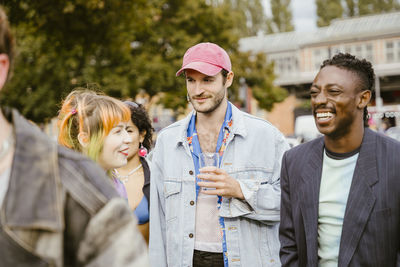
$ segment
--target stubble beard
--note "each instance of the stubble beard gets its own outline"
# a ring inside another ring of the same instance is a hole
[[[215,96],[211,97],[211,106],[205,109],[203,109],[197,104],[195,100],[193,100],[193,97],[189,97],[191,103],[196,112],[205,114],[209,114],[216,110],[222,103],[225,97],[226,91],[225,89],[217,93]]]

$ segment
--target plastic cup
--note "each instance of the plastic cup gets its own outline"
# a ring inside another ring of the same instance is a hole
[[[218,168],[219,168],[219,154],[217,153],[210,153],[204,152],[206,153],[200,153],[199,158],[199,167],[200,169],[207,166],[214,166]],[[214,190],[217,188],[210,188],[202,187],[202,190]],[[208,182],[207,180],[203,180],[201,181]]]

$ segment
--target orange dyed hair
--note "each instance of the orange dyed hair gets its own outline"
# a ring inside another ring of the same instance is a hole
[[[130,119],[130,110],[123,102],[111,97],[85,89],[77,88],[70,93],[63,102],[58,118],[58,126],[59,130],[58,141],[61,145],[84,153],[91,158],[96,161],[102,149],[105,137],[107,136],[113,127],[122,121],[127,123]],[[79,133],[85,133],[89,137],[85,151],[79,142],[78,137]]]

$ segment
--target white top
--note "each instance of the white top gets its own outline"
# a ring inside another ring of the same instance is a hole
[[[324,153],[322,174],[321,179],[319,202],[318,233],[318,242],[319,246],[318,250],[319,266],[324,267],[338,267],[338,258],[343,222],[347,201],[357,160],[359,153],[344,159],[335,159],[331,158]]]
[[[9,168],[7,168],[4,172],[0,173],[0,209],[2,206],[2,204],[5,196],[8,189],[10,176],[11,167]]]
[[[218,197],[214,195],[205,195],[200,189],[197,199],[196,211],[195,224],[195,241],[194,248],[197,250],[211,252],[222,252],[222,233],[219,221]]]

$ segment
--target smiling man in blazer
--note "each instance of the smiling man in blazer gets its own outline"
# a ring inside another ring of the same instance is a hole
[[[400,143],[368,129],[368,113],[366,107],[371,98],[374,81],[374,71],[371,64],[365,60],[360,60],[349,54],[339,54],[325,61],[313,82],[310,91],[312,108],[317,127],[324,136],[299,146],[285,153],[282,164],[281,177],[282,191],[280,237],[281,244],[280,257],[283,266],[394,266],[398,265],[400,235]]]

